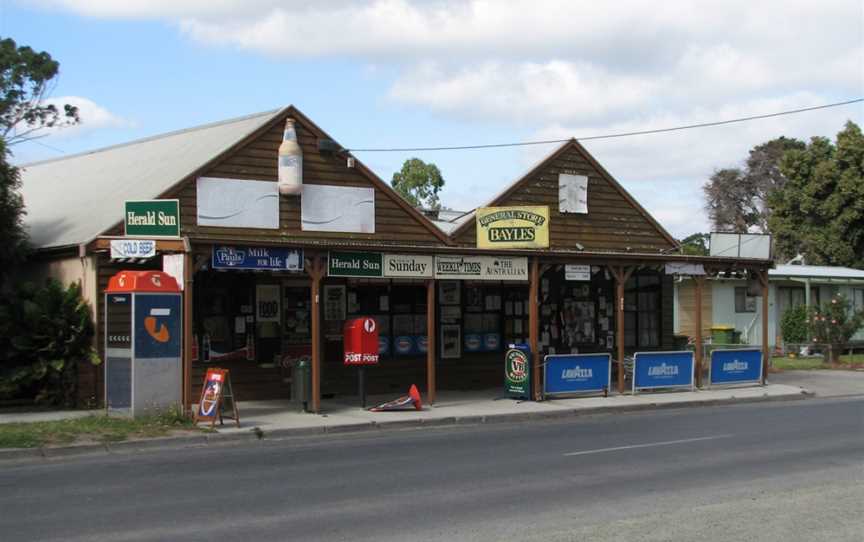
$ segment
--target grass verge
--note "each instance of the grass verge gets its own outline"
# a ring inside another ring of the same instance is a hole
[[[860,354],[854,354],[852,355],[841,355],[839,364],[826,364],[824,358],[820,356],[812,357],[798,357],[794,358],[784,357],[771,357],[771,367],[775,369],[786,370],[803,370],[826,369],[850,369],[864,365],[864,355]]]
[[[192,421],[176,413],[167,413],[137,418],[109,417],[105,415],[95,415],[66,420],[24,423],[12,423],[0,424],[0,448],[32,448],[61,445],[118,442],[134,438],[149,438],[166,436],[176,431],[201,431]]]

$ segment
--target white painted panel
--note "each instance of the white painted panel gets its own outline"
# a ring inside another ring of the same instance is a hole
[[[301,197],[301,218],[302,230],[309,231],[343,232],[352,233],[375,233],[375,188],[351,187],[324,185],[314,185],[304,184]]]
[[[588,197],[588,177],[583,175],[559,174],[559,212],[564,213],[569,213],[588,214],[588,205],[587,201]]]
[[[274,229],[279,229],[279,201],[278,186],[276,182],[201,177],[197,181],[197,222],[199,226]]]

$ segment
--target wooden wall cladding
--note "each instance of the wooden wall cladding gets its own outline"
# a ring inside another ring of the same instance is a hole
[[[601,250],[644,252],[654,253],[673,246],[641,209],[635,206],[596,168],[574,147],[570,147],[543,164],[519,183],[516,189],[495,205],[500,206],[545,205],[550,206],[550,249],[576,249],[576,243],[581,244],[585,250]],[[588,214],[563,214],[559,212],[558,176],[561,172],[587,176],[589,180],[588,195]],[[476,246],[475,226],[473,221],[455,238],[458,244],[464,246]]]
[[[300,197],[280,197],[280,231],[238,228],[199,227],[196,222],[197,206],[195,179],[189,178],[175,196],[179,198],[181,207],[181,223],[183,234],[200,239],[228,239],[253,241],[257,238],[286,236],[306,240],[325,240],[330,239],[403,243],[425,245],[444,245],[443,241],[434,235],[431,230],[397,202],[398,196],[376,188],[375,205],[376,233],[368,234],[321,232],[304,232],[300,227]],[[254,180],[277,181],[276,156],[281,142],[284,118],[274,126],[204,172],[201,176]],[[374,187],[373,183],[359,167],[348,168],[345,156],[321,154],[318,150],[318,136],[298,120],[296,127],[299,143],[303,152],[303,183],[308,184]]]

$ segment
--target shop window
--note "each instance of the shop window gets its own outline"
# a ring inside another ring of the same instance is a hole
[[[646,275],[632,276],[625,287],[624,322],[624,341],[626,347],[633,348],[658,347],[660,342],[661,301],[661,283],[659,275]]]
[[[756,312],[757,302],[757,297],[748,295],[747,287],[735,287],[734,291],[735,293],[735,313],[752,313]]]
[[[864,288],[857,288],[853,290],[852,305],[856,311],[864,310]]]

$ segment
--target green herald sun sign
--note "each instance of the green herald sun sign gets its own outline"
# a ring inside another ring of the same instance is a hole
[[[328,259],[328,276],[335,277],[382,277],[383,273],[382,254],[369,252],[344,252],[330,251]]]
[[[148,200],[146,201],[126,201],[124,218],[125,230],[125,235],[132,237],[142,236],[147,237],[180,237],[180,221],[179,200]]]

